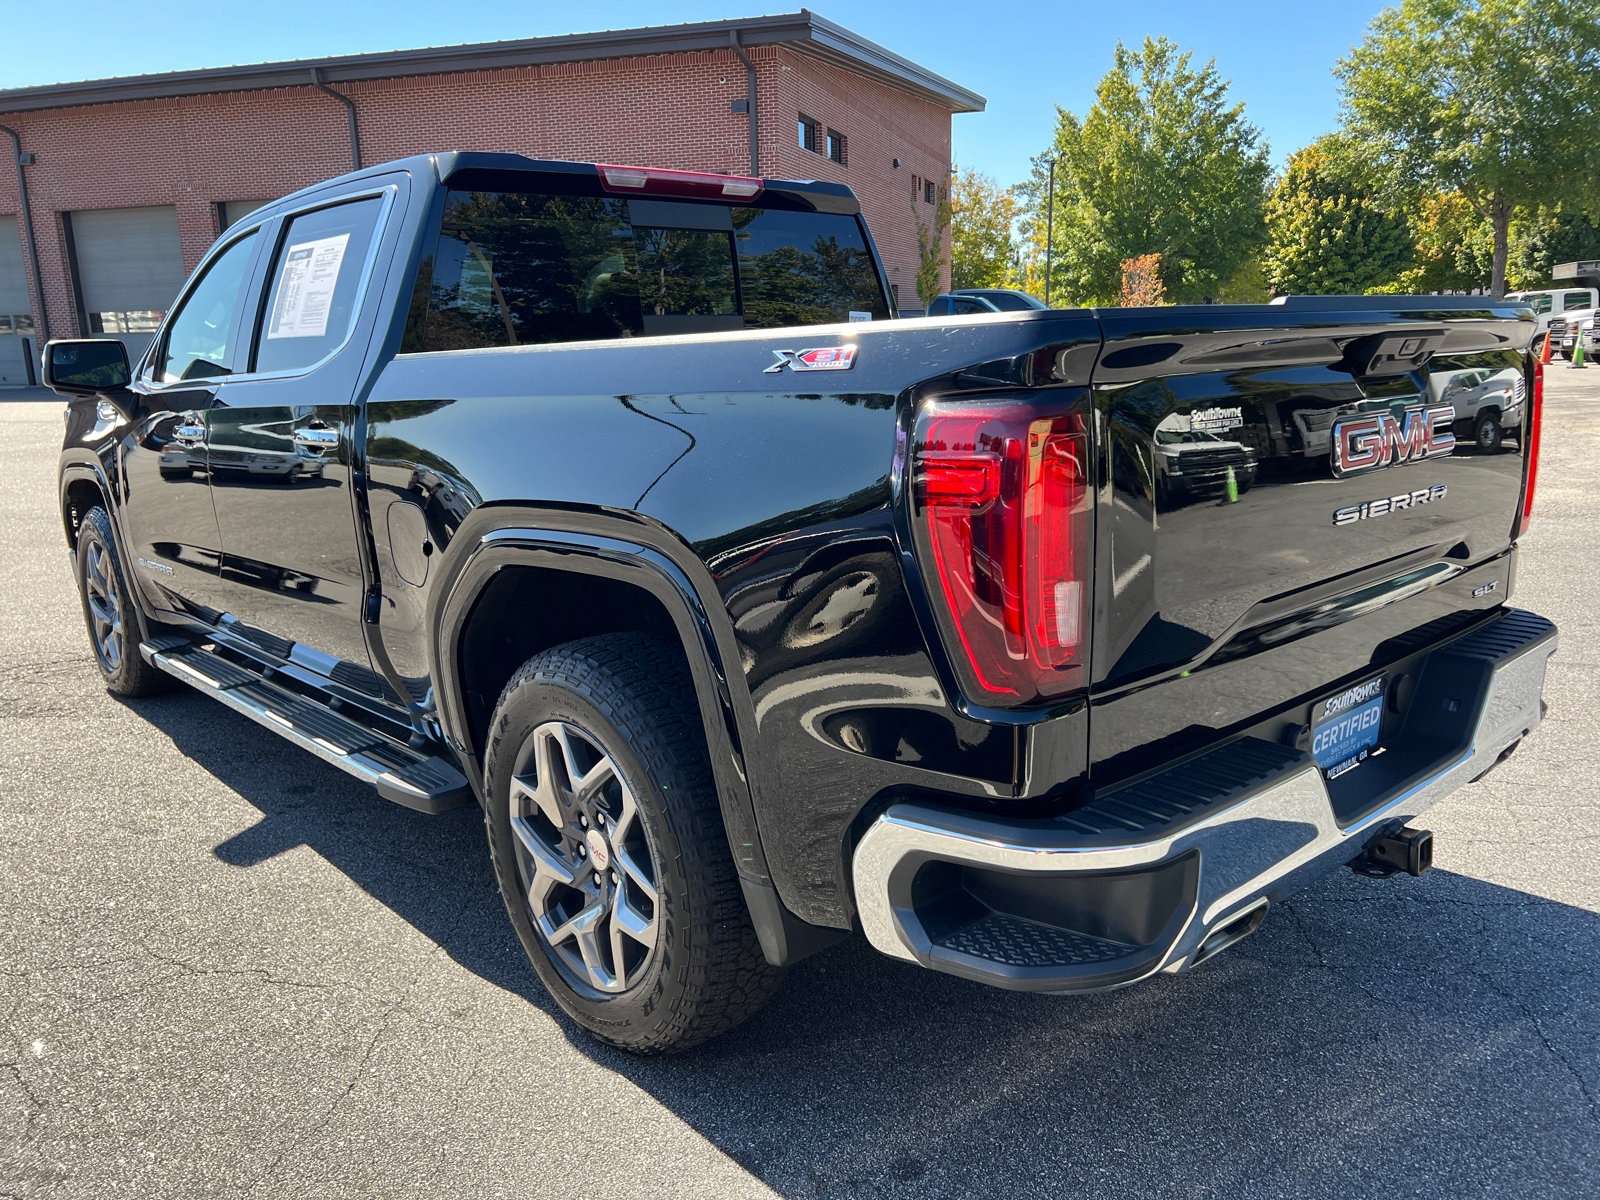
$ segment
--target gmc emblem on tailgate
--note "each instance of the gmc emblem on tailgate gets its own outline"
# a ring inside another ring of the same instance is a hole
[[[1432,408],[1417,407],[1405,409],[1402,420],[1387,412],[1340,418],[1332,427],[1332,468],[1335,476],[1342,477],[1396,464],[1452,454],[1456,440],[1451,429],[1455,418],[1453,406],[1446,405]]]

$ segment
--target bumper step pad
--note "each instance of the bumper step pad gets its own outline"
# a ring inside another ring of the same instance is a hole
[[[870,825],[855,848],[852,873],[862,929],[878,950],[931,968],[1015,990],[1067,992],[1118,986],[1160,971],[1183,971],[1257,928],[1268,905],[1343,864],[1487,771],[1538,726],[1545,666],[1556,645],[1556,626],[1532,612],[1507,610],[1469,632],[1438,644],[1412,667],[1417,680],[1396,742],[1357,771],[1326,781],[1309,753],[1246,736],[1051,819],[1016,819],[916,802],[894,803]]]
[[[1005,913],[994,912],[935,943],[941,948],[992,962],[1030,968],[1075,967],[1116,961],[1134,953],[1139,948],[1077,932],[1053,927]]]
[[[313,699],[274,684],[264,676],[178,637],[141,644],[140,653],[155,667],[207,693],[270,730],[346,772],[373,785],[383,798],[424,813],[441,813],[463,805],[472,797],[467,780],[452,764],[399,743],[344,716]]]

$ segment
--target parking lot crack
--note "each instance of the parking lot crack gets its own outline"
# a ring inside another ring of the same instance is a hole
[[[391,1001],[386,1004],[381,1017],[345,1088],[329,1104],[321,1119],[304,1133],[292,1139],[267,1168],[267,1173],[275,1178],[290,1154],[328,1129],[369,1071],[378,1048],[392,1028],[397,1014],[437,1027],[436,1022],[426,1020],[407,1007],[407,999],[424,978],[439,955],[444,955],[443,945],[448,943],[465,918],[472,901],[469,897],[463,899],[454,916],[438,940],[440,944],[436,954],[428,957],[424,964]]]
[[[224,977],[251,978],[273,986],[297,988],[316,991],[324,991],[345,989],[360,992],[364,990],[351,984],[320,983],[280,977],[263,967],[230,968],[198,965],[155,951],[142,941],[137,943],[143,952],[157,961],[177,969],[187,977]]]
[[[1491,975],[1481,970],[1474,970],[1473,974],[1510,1006],[1522,1015],[1547,1053],[1559,1063],[1571,1077],[1589,1109],[1591,1117],[1600,1125],[1600,1098],[1557,1041],[1548,1034],[1540,1017],[1519,994],[1503,985]]]

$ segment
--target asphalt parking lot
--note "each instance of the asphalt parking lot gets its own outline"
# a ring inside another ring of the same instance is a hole
[[[1592,718],[1600,694],[1600,373],[1551,369],[1536,522],[1525,543],[1515,602],[1556,619],[1563,639],[1548,676],[1549,720],[1502,769],[1431,811],[1437,868],[1423,879],[1364,880],[1343,871],[1274,911],[1258,934],[1189,975],[1078,999],[1012,995],[898,964],[854,942],[797,965],[772,1005],[736,1032],[676,1060],[639,1061],[590,1042],[546,997],[512,936],[491,877],[476,809],[430,818],[403,809],[194,692],[126,703],[106,694],[93,667],[54,506],[59,402],[0,402],[0,798],[5,831],[0,888],[0,1196],[637,1197],[1107,1197],[1600,1196],[1600,746]]]

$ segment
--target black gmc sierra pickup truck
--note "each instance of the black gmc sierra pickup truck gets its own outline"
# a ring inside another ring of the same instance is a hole
[[[1409,820],[1502,761],[1539,722],[1552,623],[1508,606],[1534,490],[1541,385],[1528,309],[1482,297],[1291,298],[1268,305],[1023,312],[901,321],[855,197],[841,186],[451,152],[374,167],[285,197],[225,231],[135,363],[118,340],[52,341],[44,374],[68,404],[59,497],[92,644],[110,690],[136,696],[176,677],[419,812],[478,802],[512,926],[552,995],[595,1036],[640,1053],[679,1050],[727,1029],[763,1004],[788,964],[857,931],[888,956],[1003,987],[1065,994],[1189,969],[1256,929],[1274,901],[1340,864],[1373,875],[1428,869],[1432,838]],[[1432,383],[1466,369],[1504,378],[1503,441],[1480,448]]]

